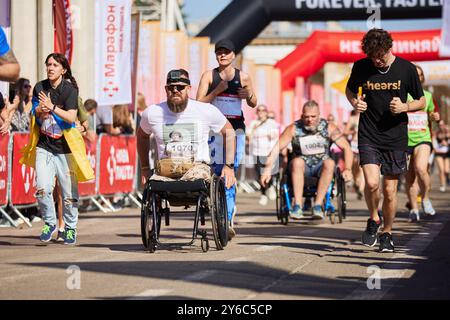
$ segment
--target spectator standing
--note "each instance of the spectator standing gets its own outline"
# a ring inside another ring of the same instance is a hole
[[[260,105],[256,107],[257,119],[251,123],[248,132],[248,137],[250,149],[249,152],[251,156],[255,161],[255,169],[257,176],[259,182],[265,166],[267,158],[278,139],[279,132],[279,128],[276,122],[268,117],[268,108],[264,105]],[[272,185],[272,178],[266,186],[261,186],[261,195],[259,204],[263,206],[267,205],[269,199],[274,200],[276,196],[276,193]]]

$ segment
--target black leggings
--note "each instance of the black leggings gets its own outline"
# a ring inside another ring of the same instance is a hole
[[[265,166],[267,159],[267,157],[261,156],[256,156],[256,163],[254,168],[255,168],[258,180],[259,183],[261,176],[264,171]],[[272,177],[266,187],[263,187],[261,184],[261,191],[262,195],[265,195],[266,194],[266,190],[272,186],[273,182],[274,175],[272,175]]]

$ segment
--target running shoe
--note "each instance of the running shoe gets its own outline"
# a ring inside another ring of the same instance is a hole
[[[236,235],[236,233],[233,227],[229,227],[228,234],[228,241],[231,241]]]
[[[441,193],[445,193],[446,191],[446,187],[444,186],[440,186],[439,190],[440,190]]]
[[[56,226],[53,226],[46,223],[43,227],[41,232],[40,241],[45,242],[49,242],[52,238],[53,235],[56,231],[57,230]]]
[[[434,216],[436,213],[435,209],[434,209],[430,200],[428,199],[426,199],[422,201],[422,206],[424,213],[428,216]]]
[[[293,219],[299,220],[300,219],[304,217],[303,211],[299,205],[295,205],[292,210],[289,211],[289,216]]]
[[[366,230],[363,233],[362,238],[362,242],[365,246],[372,247],[376,245],[377,243],[377,234],[381,224],[381,220],[379,223],[369,218],[367,222]]]
[[[261,195],[259,202],[260,205],[262,206],[266,206],[268,203],[268,197],[265,195]]]
[[[65,236],[65,230],[58,230],[57,239],[56,237],[56,242],[62,242],[60,243],[64,242]]]
[[[409,213],[409,222],[416,222],[420,221],[420,215],[418,210],[416,209],[411,209]]]
[[[76,230],[74,229],[66,228],[65,231],[64,244],[67,245],[75,245],[76,243]]]
[[[380,243],[379,252],[394,252],[394,246],[393,239],[391,234],[386,232],[386,233],[381,234],[379,238],[380,239]]]
[[[269,200],[274,201],[276,199],[277,195],[275,188],[273,186],[268,189],[268,196]]]
[[[321,205],[315,205],[312,209],[312,215],[313,219],[320,220],[324,218],[324,213]]]

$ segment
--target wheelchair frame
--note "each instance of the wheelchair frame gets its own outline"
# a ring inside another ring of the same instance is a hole
[[[191,242],[185,244],[188,246],[192,245],[199,236],[201,237],[201,247],[204,253],[209,250],[209,241],[206,229],[199,229],[199,221],[201,226],[205,226],[206,215],[211,214],[212,231],[217,250],[222,250],[227,246],[228,240],[228,231],[229,227],[225,194],[225,186],[223,180],[214,174],[209,181],[203,180],[198,180],[190,182],[180,181],[169,182],[157,181],[147,181],[143,192],[141,214],[141,236],[144,247],[151,253],[155,252],[158,247],[162,245],[159,240],[162,216],[165,216],[165,225],[170,226],[170,210],[169,206],[180,206],[187,207],[195,205],[195,209],[194,223]]]
[[[333,225],[336,221],[336,211],[337,213],[338,223],[342,223],[346,216],[346,195],[345,182],[338,166],[336,166],[333,178],[327,190],[324,201],[324,211]],[[276,184],[277,194],[276,202],[277,218],[280,223],[287,226],[289,219],[289,211],[292,210],[293,189],[289,170],[282,168],[277,176]],[[306,205],[307,201],[312,201],[316,194],[317,190],[317,184],[319,178],[305,176],[305,180],[303,194],[305,201],[303,209],[305,211],[309,209]],[[331,200],[335,197],[337,201],[337,211]],[[311,182],[315,180],[316,184]],[[289,160],[287,168],[290,164]]]

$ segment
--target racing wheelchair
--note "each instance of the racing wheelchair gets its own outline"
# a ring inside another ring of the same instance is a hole
[[[346,196],[345,181],[338,166],[336,165],[333,177],[329,187],[328,188],[324,200],[323,208],[326,215],[332,224],[336,224],[336,216],[338,222],[341,224],[346,217]],[[285,168],[281,168],[276,178],[275,184],[277,193],[276,201],[277,217],[281,224],[287,225],[289,218],[289,212],[293,207],[294,192],[293,191],[290,166],[292,158],[292,154],[289,154],[287,166]],[[305,217],[308,216],[308,210],[312,209],[312,205],[314,198],[316,195],[319,178],[316,177],[304,176],[304,183],[303,198],[305,199],[303,209],[305,213]],[[331,200],[336,199],[337,205],[337,211]]]
[[[145,186],[142,199],[141,218],[141,231],[142,241],[144,246],[148,252],[154,253],[161,244],[159,240],[160,234],[162,217],[164,217],[166,226],[170,226],[170,207],[183,207],[188,208],[195,205],[194,223],[192,235],[192,241],[186,245],[191,246],[200,235],[201,239],[201,247],[204,253],[209,250],[209,241],[206,229],[199,229],[199,223],[204,227],[207,214],[211,216],[212,231],[217,250],[222,250],[227,246],[229,225],[227,212],[224,180],[214,174],[210,180],[201,179],[193,181],[162,181],[148,180]]]

